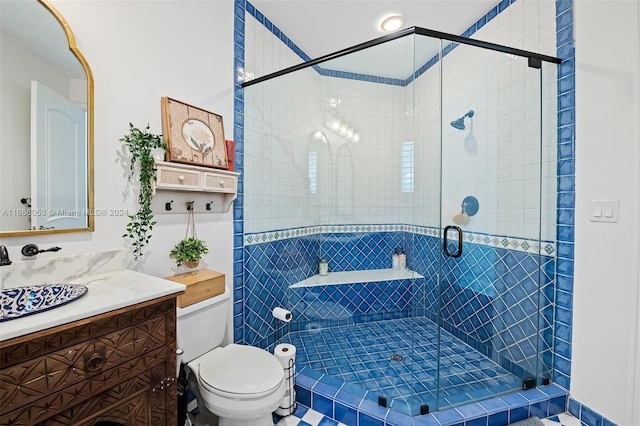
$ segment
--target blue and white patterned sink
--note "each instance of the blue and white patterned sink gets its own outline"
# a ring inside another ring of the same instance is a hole
[[[39,285],[19,287],[2,290],[0,294],[0,322],[6,321],[37,313],[61,306],[72,301],[76,300],[87,292],[87,286],[76,284],[45,284]]]

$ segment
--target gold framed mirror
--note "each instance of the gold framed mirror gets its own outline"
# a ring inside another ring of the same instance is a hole
[[[94,86],[92,72],[86,60],[77,47],[71,28],[59,12],[46,0],[1,0],[0,5],[0,29],[2,37],[0,64],[0,237],[25,236],[77,232],[90,232],[94,230],[94,115],[93,104]]]

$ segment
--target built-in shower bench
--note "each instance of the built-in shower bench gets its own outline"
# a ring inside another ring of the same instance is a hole
[[[324,276],[317,274],[302,281],[292,284],[289,288],[297,288],[323,286],[361,283],[390,281],[395,281],[399,280],[424,278],[425,277],[412,270],[398,270],[390,269],[359,270],[349,271],[330,272]]]

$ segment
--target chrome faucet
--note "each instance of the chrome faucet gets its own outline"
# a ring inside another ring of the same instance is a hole
[[[1,245],[0,246],[0,266],[6,266],[11,264],[12,262],[9,258],[8,252],[6,247]]]

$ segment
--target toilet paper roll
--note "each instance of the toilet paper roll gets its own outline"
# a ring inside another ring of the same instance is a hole
[[[275,356],[284,368],[286,369],[293,365],[294,367],[295,365],[296,347],[291,344],[279,344],[275,347],[274,354]],[[293,363],[289,362],[293,359]]]
[[[275,318],[285,322],[289,322],[292,320],[292,316],[291,312],[287,310],[280,307],[277,307],[273,309],[273,315]]]

